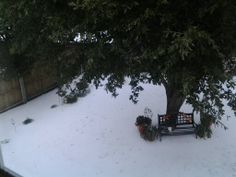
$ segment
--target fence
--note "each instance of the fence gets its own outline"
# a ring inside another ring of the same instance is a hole
[[[6,111],[7,110],[18,105],[26,102],[31,99],[48,91],[51,89],[56,87],[56,81],[55,77],[51,74],[52,75],[49,75],[41,70],[40,69],[34,72],[33,72],[29,75],[20,78],[16,78],[8,81],[1,80],[0,83],[0,112]]]
[[[16,105],[17,104],[21,103],[23,101],[21,93],[19,81],[15,79],[14,80],[6,81],[0,81],[0,111],[3,111],[8,108]]]

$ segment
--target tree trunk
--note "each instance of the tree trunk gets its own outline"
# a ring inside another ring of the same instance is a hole
[[[171,85],[166,84],[165,86],[167,98],[167,107],[166,114],[169,114],[174,115],[178,114],[179,111],[181,107],[185,100],[185,96],[181,94],[180,93],[176,88],[175,86],[170,84]]]

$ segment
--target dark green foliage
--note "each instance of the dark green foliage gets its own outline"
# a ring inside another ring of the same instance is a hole
[[[85,80],[81,79],[79,79],[79,81],[72,80],[74,81],[70,82],[69,82],[59,87],[57,93],[60,96],[64,98],[64,102],[67,103],[73,103],[77,101],[78,97],[84,97],[91,92],[90,91],[89,85]]]
[[[156,139],[158,135],[158,129],[154,126],[149,126],[145,127],[145,128],[144,132],[143,137],[145,140],[152,141],[156,140]]]
[[[234,110],[236,110],[236,96],[232,97],[229,99],[228,106],[229,106]],[[236,113],[235,111],[235,115],[236,117]]]
[[[152,124],[152,120],[150,118],[143,116],[139,116],[136,118],[136,122],[135,125],[137,126],[145,124],[145,125],[150,126]]]
[[[90,93],[89,85],[85,80],[81,80],[80,82],[76,83],[76,92],[78,97],[83,97]]]
[[[69,95],[64,96],[64,103],[69,104],[71,104],[77,102],[78,98],[79,97],[75,94],[74,93],[70,93]]]
[[[212,116],[206,113],[202,113],[201,111],[200,120],[200,125],[199,123],[196,127],[196,130],[195,131],[197,136],[201,138],[210,138],[212,134],[212,128],[211,126],[216,122],[216,118],[215,118]]]
[[[154,126],[152,126],[152,119],[149,117],[152,117],[152,112],[149,108],[145,108],[144,112],[145,116],[139,115],[136,119],[135,125],[137,126],[140,133],[140,136],[146,140],[150,141],[154,141],[157,138],[158,134],[158,129]]]
[[[207,138],[205,137],[210,138],[211,138],[212,132],[211,128],[209,127],[204,127],[204,126],[200,124],[198,125],[197,125],[195,130],[196,136],[202,138]]]
[[[127,75],[130,79],[130,84],[132,91],[130,98],[133,102],[138,102],[137,98],[143,89],[139,84],[146,83],[163,84],[166,89],[167,99],[167,114],[176,114],[185,100],[192,105],[196,111],[208,110],[208,114],[220,119],[224,113],[222,99],[229,101],[229,105],[236,111],[235,90],[235,85],[232,81],[233,72],[235,68],[236,32],[236,0],[217,1],[211,0],[148,0],[144,1],[92,0],[20,0],[16,1],[8,0],[0,0],[0,38],[6,45],[12,57],[12,62],[19,73],[25,72],[38,63],[42,63],[46,66],[55,68],[57,72],[58,84],[63,85],[69,83],[81,73],[85,82],[94,84],[98,87],[102,85],[101,81],[108,81],[104,85],[107,91],[111,92],[113,96],[117,96],[116,88],[121,88]]]
[[[158,130],[155,126],[149,125],[145,123],[141,124],[138,125],[137,123],[136,125],[138,128],[140,135],[144,140],[153,141],[157,138],[158,134]]]

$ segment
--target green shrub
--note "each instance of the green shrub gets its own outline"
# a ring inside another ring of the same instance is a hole
[[[138,126],[144,124],[148,125],[149,127],[151,125],[152,121],[149,117],[142,116],[138,116],[136,119],[136,121],[135,125]]]
[[[215,122],[215,118],[214,117],[210,115],[205,113],[201,113],[200,118],[200,124],[197,125],[195,131],[197,136],[201,138],[211,138],[212,134],[212,132],[211,125]]]
[[[57,93],[60,97],[63,97],[63,102],[67,104],[75,103],[78,99],[78,97],[84,97],[91,92],[90,91],[89,85],[86,81],[82,79],[82,80],[74,82],[72,81],[68,83],[64,84],[60,86],[59,87]]]
[[[77,102],[78,98],[79,97],[75,94],[68,94],[70,95],[66,95],[64,98],[64,103],[69,104],[71,104]]]
[[[140,136],[144,139],[150,141],[154,141],[157,137],[158,133],[158,129],[154,126],[152,126],[152,122],[151,118],[145,116],[141,116],[141,115],[136,118],[136,120],[135,125],[137,126],[140,133]]]
[[[144,129],[144,133],[143,137],[144,139],[149,141],[153,141],[157,138],[158,134],[158,129],[154,126],[147,126],[145,130]]]

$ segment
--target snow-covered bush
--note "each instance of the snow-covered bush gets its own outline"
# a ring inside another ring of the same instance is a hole
[[[149,118],[144,116],[139,116],[136,118],[136,122],[135,125],[137,126],[146,125],[150,126],[152,122],[153,121]]]
[[[140,136],[146,140],[153,141],[157,138],[158,134],[158,129],[154,126],[152,126],[152,120],[151,118],[153,114],[152,112],[149,108],[145,108],[144,112],[144,116],[142,115],[141,115],[136,118],[136,122],[135,125],[137,126],[140,133]]]
[[[71,93],[72,94],[66,95],[64,97],[63,102],[67,104],[71,104],[77,102],[78,98],[79,97],[75,94]]]
[[[153,141],[157,138],[158,134],[158,129],[154,126],[149,126],[145,129],[143,138],[146,140],[151,141]]]
[[[63,102],[66,103],[73,103],[77,102],[78,98],[79,97],[83,97],[90,93],[90,91],[89,84],[84,80],[80,78],[82,77],[77,77],[77,78],[70,82],[63,85],[58,89],[57,94],[62,97],[63,97]]]
[[[212,134],[212,130],[211,127],[214,122],[215,122],[215,118],[205,113],[201,113],[200,116],[200,125],[199,123],[196,127],[196,130],[195,131],[197,136],[201,138],[210,138]]]

